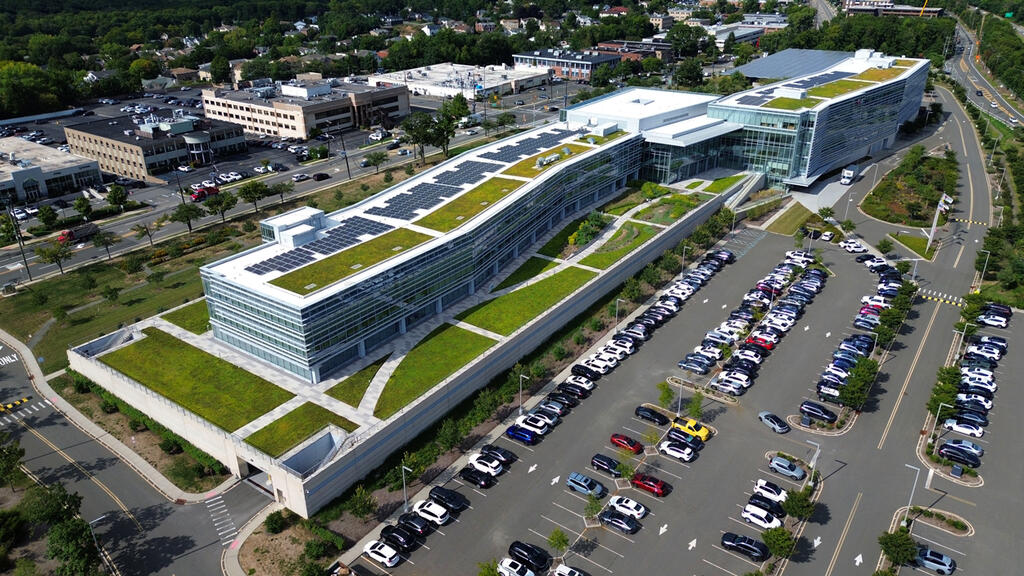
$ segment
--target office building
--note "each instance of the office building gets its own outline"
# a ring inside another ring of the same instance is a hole
[[[393,72],[384,72],[368,76],[367,82],[370,87],[405,87],[414,95],[441,97],[450,97],[461,93],[467,100],[472,101],[478,96],[501,95],[519,93],[527,89],[546,84],[549,79],[548,71],[536,69],[521,70],[505,65],[476,66],[450,63],[442,63],[423,67]]]
[[[589,82],[592,72],[602,64],[608,64],[613,69],[620,60],[619,55],[607,54],[592,50],[579,52],[565,49],[545,49],[526,53],[515,54],[513,58],[515,69],[526,71],[549,71],[551,76],[571,81]]]
[[[631,60],[641,61],[646,58],[653,57],[668,63],[674,62],[675,53],[671,43],[656,40],[652,38],[641,41],[621,40],[612,40],[600,42],[593,50],[600,53],[618,55],[622,61]]]
[[[892,16],[934,18],[941,17],[944,13],[943,7],[915,6],[895,4],[890,0],[846,0],[843,7],[847,14],[865,14],[877,16]]]
[[[376,88],[361,84],[347,83],[334,80],[281,83],[238,90],[202,89],[204,109],[208,118],[240,125],[246,132],[284,138],[289,137],[308,140],[316,129],[322,133],[337,133],[354,128],[381,125],[391,128],[409,114],[408,90],[403,86]]]
[[[87,187],[101,183],[101,174],[96,161],[17,137],[0,138],[0,201],[33,202],[75,193]]]

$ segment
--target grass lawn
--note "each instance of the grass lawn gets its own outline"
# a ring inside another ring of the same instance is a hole
[[[869,86],[870,83],[841,79],[829,83],[808,89],[807,94],[810,96],[825,98],[832,98]]]
[[[409,351],[390,377],[375,407],[374,414],[377,418],[386,419],[431,388],[442,381],[495,344],[494,340],[450,324],[443,324],[417,344],[413,349]]]
[[[493,332],[504,335],[510,334],[552,306],[597,275],[593,272],[574,267],[570,267],[547,278],[486,302],[482,303],[459,314],[458,319]]]
[[[1024,307],[1024,286],[1019,286],[1012,290],[1004,289],[999,282],[990,283],[984,283],[979,292],[984,296],[986,301],[1001,303],[1018,308]]]
[[[695,195],[687,194],[675,194],[670,196],[661,198],[658,203],[635,214],[635,219],[666,225],[671,224],[700,204],[702,200]]]
[[[164,319],[178,326],[195,334],[202,334],[209,330],[209,317],[208,308],[205,299],[202,299],[193,303],[163,315]]]
[[[558,266],[558,263],[541,258],[531,257],[499,284],[491,291],[498,291],[520,283],[530,279],[546,271]]]
[[[786,110],[799,110],[805,108],[812,108],[821,102],[821,99],[811,98],[798,99],[783,97],[778,97],[762,105],[763,108],[772,108]]]
[[[325,391],[327,395],[332,397],[353,407],[358,407],[365,391],[380,368],[386,362],[390,355],[386,355],[375,362],[367,366]]]
[[[378,263],[429,240],[432,237],[407,229],[400,228],[288,273],[270,282],[272,284],[301,295],[305,295],[327,286],[349,275]]]
[[[899,243],[921,256],[930,260],[934,257],[935,251],[934,242],[932,247],[925,254],[925,248],[927,244],[927,238],[919,235],[917,236],[897,233],[889,235]]]
[[[931,225],[936,206],[944,192],[956,197],[959,164],[954,156],[928,156],[923,146],[916,145],[910,148],[898,166],[889,172],[863,200],[860,207],[866,214],[884,221],[923,228]],[[940,216],[940,223],[945,223],[945,216]]]
[[[811,211],[798,202],[794,202],[787,210],[766,228],[767,231],[788,236],[792,236],[808,219],[812,215]]]
[[[537,251],[539,254],[553,258],[557,258],[568,243],[568,239],[579,227],[587,218],[584,216],[569,223],[546,243]]]
[[[332,423],[349,432],[355,431],[358,425],[341,416],[314,403],[306,402],[294,410],[247,437],[245,442],[273,457],[278,457],[305,440],[328,424]]]
[[[548,168],[567,158],[570,158],[580,153],[592,150],[590,147],[572,143],[567,143],[555,147],[548,150],[525,159],[506,169],[503,173],[509,175],[532,178],[538,175]],[[535,164],[538,158],[549,156],[553,154],[560,154],[560,159],[550,163],[538,169]],[[564,148],[568,148],[573,154],[567,157],[562,152]]]
[[[226,431],[233,431],[290,399],[293,394],[237,366],[175,338],[163,331],[150,327],[143,330],[147,338],[99,357],[100,361],[130,377]]]
[[[865,80],[875,82],[883,82],[899,76],[906,72],[906,68],[891,68],[885,69],[875,68],[871,68],[859,74],[851,77],[851,79],[858,80]]]
[[[624,256],[657,234],[658,229],[650,226],[627,222],[603,245],[594,252],[580,261],[581,264],[598,268],[605,269],[617,262]]]
[[[589,134],[577,139],[582,142],[588,142],[589,139],[593,139],[595,144],[599,146],[604,144],[626,134],[625,131],[620,130],[606,136],[599,136],[595,134]]]
[[[713,194],[718,194],[728,190],[729,189],[738,182],[746,178],[749,175],[743,174],[737,174],[732,176],[716,179],[701,191]]]
[[[625,194],[599,208],[598,211],[604,213],[619,216],[623,215],[631,209],[647,201],[640,190],[632,189],[628,189]]]
[[[517,188],[523,185],[521,181],[502,178],[493,178],[461,195],[415,222],[419,225],[443,232],[449,231],[469,221],[472,217],[481,212]]]
[[[696,180],[686,185],[686,189],[692,190],[698,188],[703,184],[706,182],[702,180]]]
[[[907,59],[897,59],[894,63],[895,66],[902,67],[911,67],[916,64],[916,61]]]

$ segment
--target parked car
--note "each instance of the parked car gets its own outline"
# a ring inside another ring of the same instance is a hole
[[[612,527],[621,532],[627,534],[634,534],[639,531],[640,525],[637,520],[620,512],[610,509],[606,509],[598,514],[598,519],[603,525]]]
[[[917,557],[915,558],[914,564],[919,567],[936,573],[940,575],[948,575],[953,574],[956,569],[956,562],[948,556],[925,546],[919,546]]]
[[[800,481],[804,479],[806,475],[806,471],[795,463],[784,457],[780,456],[774,456],[769,463],[769,469],[779,474],[795,480]]]
[[[767,411],[763,411],[758,414],[759,420],[776,433],[783,434],[789,432],[791,429],[789,425],[783,419],[772,413]]]
[[[503,558],[499,563],[497,569],[499,576],[536,576],[536,574],[525,565],[518,561],[510,558]]]
[[[547,551],[536,545],[516,540],[510,545],[508,550],[508,554],[511,558],[521,562],[535,571],[546,571],[550,566],[552,562],[552,557]]]
[[[432,500],[420,500],[414,504],[413,511],[420,516],[438,526],[442,526],[448,522],[450,518],[448,510],[442,505]]]
[[[618,469],[620,465],[619,461],[613,458],[603,454],[597,453],[591,458],[591,466],[595,469],[603,471],[615,478],[621,477],[621,473]]]
[[[398,525],[385,525],[381,531],[381,537],[383,541],[394,548],[403,552],[407,552],[416,545],[416,536],[408,530]]]
[[[507,428],[505,433],[506,437],[520,442],[528,446],[535,445],[539,440],[539,435],[538,435],[531,431],[513,424]]]
[[[740,553],[748,557],[755,562],[762,562],[770,557],[770,553],[767,547],[763,542],[747,536],[740,535],[730,532],[724,532],[721,539],[721,544],[724,549]]]
[[[814,419],[824,421],[830,423],[834,423],[838,418],[836,414],[824,406],[815,402],[809,401],[805,401],[800,404],[799,409],[800,413]]]
[[[470,466],[466,466],[460,470],[459,477],[464,481],[471,485],[481,488],[488,488],[494,485],[495,481],[493,476],[490,474],[479,470]]]
[[[636,472],[631,480],[633,487],[643,490],[660,497],[667,493],[668,487],[665,482],[653,476]]]
[[[651,422],[661,426],[667,425],[669,423],[669,419],[659,411],[650,407],[641,405],[636,407],[634,413],[637,418]]]
[[[377,540],[373,540],[364,545],[363,554],[372,560],[388,568],[393,567],[398,564],[401,558],[397,551],[383,542]]]
[[[408,512],[401,515],[398,520],[398,525],[417,536],[421,537],[427,535],[430,531],[430,522],[414,512]]]
[[[945,443],[938,448],[937,453],[940,457],[944,458],[953,462],[975,468],[979,467],[981,463],[979,457],[975,455],[954,446]]]
[[[754,505],[748,504],[743,509],[741,513],[741,518],[748,523],[751,523],[763,529],[769,529],[778,527],[782,525],[781,520],[772,515],[769,511],[765,510]]]
[[[775,483],[762,479],[758,479],[755,483],[753,492],[775,502],[781,503],[787,500],[788,496],[788,492]]]
[[[638,520],[643,518],[648,513],[648,509],[643,505],[629,498],[622,496],[615,496],[608,500],[608,507],[626,515],[630,516]]]
[[[607,489],[599,482],[581,473],[571,472],[566,480],[566,485],[570,490],[587,495],[591,495],[597,498],[601,498],[607,493]]]
[[[613,446],[625,449],[634,453],[635,454],[640,454],[643,450],[643,444],[634,439],[622,434],[611,434],[610,441]]]
[[[483,453],[489,455],[501,462],[504,465],[508,465],[516,461],[518,457],[514,452],[496,445],[486,444],[479,449]]]

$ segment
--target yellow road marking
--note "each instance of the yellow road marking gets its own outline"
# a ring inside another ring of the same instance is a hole
[[[836,563],[845,539],[847,535],[853,519],[862,497],[862,493],[859,492],[856,498],[847,520],[842,531],[835,551],[829,564],[827,571],[825,572],[825,576],[830,576],[834,568]]]
[[[916,366],[922,353],[929,334],[940,308],[940,304],[936,302],[933,313],[927,325],[921,342],[916,352],[906,378],[900,391],[896,398],[896,402],[876,448],[880,451],[883,447],[888,433],[895,419],[898,410]]]

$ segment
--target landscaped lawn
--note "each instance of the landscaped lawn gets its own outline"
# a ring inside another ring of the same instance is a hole
[[[799,202],[794,202],[787,210],[766,228],[767,231],[785,235],[792,236],[807,220],[813,214]]]
[[[579,262],[583,265],[604,269],[614,264],[627,254],[657,234],[659,230],[655,227],[627,222],[603,245],[594,252]]]
[[[419,225],[443,232],[449,231],[469,221],[472,217],[481,212],[517,188],[523,185],[521,181],[504,178],[493,178],[461,195],[415,222]]]
[[[920,256],[928,259],[932,259],[935,253],[935,242],[925,254],[925,250],[927,243],[927,238],[919,235],[915,236],[914,235],[902,234],[890,234],[896,241]]]
[[[904,68],[895,68],[882,69],[878,68],[871,68],[857,75],[851,77],[851,79],[858,80],[864,80],[876,82],[883,82],[899,76],[908,71]]]
[[[701,200],[696,195],[688,194],[675,194],[660,199],[658,203],[639,212],[634,215],[635,219],[666,225],[671,224],[700,204]]]
[[[538,282],[482,303],[459,314],[457,319],[493,332],[507,336],[552,306],[597,275],[593,272],[574,267],[569,267]]]
[[[701,186],[701,185],[705,183],[705,181],[701,180],[696,180],[686,185],[686,189],[692,190],[697,188]]]
[[[375,407],[374,414],[377,418],[386,419],[452,374],[495,344],[494,340],[462,328],[448,324],[443,324],[427,336],[409,351],[390,377]]]
[[[180,405],[230,433],[292,398],[293,394],[239,367],[180,340],[156,328],[150,327],[142,330],[148,337],[99,357],[100,361]]]
[[[533,178],[551,166],[555,165],[567,158],[571,158],[577,154],[588,151],[593,150],[592,148],[574,143],[568,143],[557,146],[546,151],[535,155],[521,161],[503,171],[504,174],[529,178]],[[550,156],[557,153],[561,158],[538,169],[535,165],[538,158]],[[562,151],[567,148],[573,153],[567,157]]]
[[[627,133],[624,131],[620,130],[605,136],[599,136],[595,134],[588,134],[578,139],[579,141],[588,142],[589,139],[593,139],[595,144],[599,146],[618,138]]]
[[[568,239],[579,227],[586,219],[586,215],[569,223],[547,242],[537,251],[539,254],[553,258],[557,258],[568,243]]]
[[[787,110],[799,110],[805,108],[809,109],[814,107],[823,101],[815,98],[809,98],[797,99],[785,97],[778,97],[762,105],[763,108],[771,108]]]
[[[304,295],[325,287],[341,279],[396,255],[429,240],[430,236],[401,227],[385,234],[298,269],[271,281],[271,284],[284,288],[297,294]]]
[[[202,334],[208,331],[210,322],[208,308],[205,299],[200,300],[171,312],[166,313],[162,317],[166,320],[178,326],[195,334]]]
[[[872,85],[868,83],[844,79],[840,79],[829,83],[808,89],[807,94],[810,96],[825,98],[833,98],[862,88]]]
[[[910,67],[916,64],[916,62],[912,60],[906,59],[897,59],[894,63],[895,66],[904,67]]]
[[[910,226],[925,227],[930,226],[937,204],[944,193],[956,197],[959,166],[955,154],[951,151],[942,156],[927,155],[923,146],[915,145],[910,149],[896,168],[887,174],[861,203],[861,209],[868,215],[889,222]],[[945,222],[945,216],[940,216],[940,224]]]
[[[358,425],[343,417],[312,402],[305,402],[294,410],[252,434],[245,439],[247,443],[273,457],[278,457],[305,440],[328,424],[332,423],[349,432],[355,431]]]
[[[492,291],[499,291],[503,289],[520,283],[535,277],[543,272],[558,266],[558,263],[543,258],[531,257],[493,289]]]
[[[384,363],[386,362],[390,355],[386,355],[373,363],[367,366],[325,391],[326,394],[353,407],[358,407],[363,396],[367,388],[376,374]]]
[[[721,178],[715,180],[701,191],[713,194],[718,194],[724,192],[743,179],[747,178],[748,174],[738,174]]]
[[[598,211],[604,213],[619,216],[623,215],[631,209],[647,201],[640,190],[631,189],[627,189],[625,194],[599,208]]]

